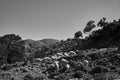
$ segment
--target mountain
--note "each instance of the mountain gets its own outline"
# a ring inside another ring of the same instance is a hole
[[[56,39],[44,39],[37,41],[47,46],[50,46],[60,41]]]
[[[25,39],[27,40],[23,40],[23,41],[25,48],[25,53],[28,53],[26,54],[31,53],[35,53],[37,51],[42,49],[42,47],[47,46],[45,47],[49,47],[53,45],[57,42],[59,42],[59,40],[53,39],[44,39],[36,41],[31,39]]]
[[[36,40],[29,39],[25,39],[27,40],[23,40],[25,45],[28,44],[32,47],[37,48],[37,47],[48,46],[48,47],[60,41],[56,39],[45,39],[34,41]]]
[[[24,44],[25,45],[30,47],[31,48],[39,48],[43,46],[44,46],[44,44],[40,42],[30,39],[26,39],[28,40],[23,40]]]

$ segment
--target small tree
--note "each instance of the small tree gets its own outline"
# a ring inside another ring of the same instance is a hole
[[[106,25],[104,24],[108,24],[108,22],[106,22],[106,18],[104,17],[101,19],[100,20],[97,25],[98,27],[102,27]]]
[[[12,63],[19,62],[24,60],[24,55],[25,57],[24,53],[24,49],[23,42],[19,42],[17,43],[16,43],[9,45],[8,54],[7,52],[8,57],[7,55],[7,61],[8,63]]]
[[[79,31],[74,34],[74,38],[77,38],[82,37],[82,33],[83,32]]]
[[[11,34],[6,34],[8,35],[4,35],[3,37],[0,37],[0,42],[2,45],[5,44],[12,44],[21,40],[22,40],[20,36],[19,35]]]
[[[95,25],[93,20],[89,20],[91,21],[88,21],[83,31],[85,33],[89,32],[94,28],[97,26]]]
[[[0,54],[1,55],[3,56],[4,53],[4,61],[9,63],[18,62],[16,61],[21,61],[23,58],[23,52],[24,50],[23,45],[20,41],[22,40],[20,36],[19,38],[19,35],[12,34],[9,34],[5,35],[1,37],[0,38],[0,45],[4,47],[6,49],[2,49],[2,47],[0,48],[0,52],[3,52],[1,53]],[[6,51],[3,51],[4,50]]]

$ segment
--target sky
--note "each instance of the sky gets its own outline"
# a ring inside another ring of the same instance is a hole
[[[51,38],[61,40],[63,39],[64,40],[68,38],[72,38],[74,37],[74,33],[78,31],[82,31],[84,28],[86,23],[90,20],[95,20],[97,23],[102,17],[106,17],[108,19],[106,20],[111,20],[116,19],[116,20],[120,18],[120,0],[0,0],[0,36],[2,36],[6,34],[14,34],[19,35],[23,38],[21,39],[27,39],[40,40],[46,38]]]

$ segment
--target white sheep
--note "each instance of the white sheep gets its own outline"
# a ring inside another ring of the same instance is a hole
[[[36,58],[36,60],[41,61],[44,59],[38,58]]]
[[[65,52],[64,55],[64,57],[69,57],[69,54]]]
[[[46,57],[43,59],[48,59],[46,60],[52,59],[50,57]]]
[[[65,57],[64,56],[62,53],[57,53],[57,56]]]
[[[69,55],[73,56],[77,54],[75,53],[77,52],[71,51],[70,50]]]
[[[50,57],[53,59],[57,59],[59,58],[55,55]]]
[[[61,61],[68,63],[68,61],[67,60],[62,58]]]
[[[70,65],[68,64],[66,64],[66,68],[69,69],[70,69]]]
[[[88,60],[84,60],[84,65],[88,66],[89,62]]]
[[[54,61],[55,64],[57,68],[57,71],[59,71],[59,61]]]

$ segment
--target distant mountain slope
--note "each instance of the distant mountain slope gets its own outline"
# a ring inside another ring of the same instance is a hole
[[[59,40],[55,39],[44,39],[36,41],[31,39],[25,39],[27,40],[23,40],[24,44],[29,47],[32,48],[36,49],[40,48],[44,46],[48,46],[48,47],[56,43],[57,42],[59,42]]]
[[[38,41],[38,42],[42,43],[47,46],[53,45],[54,44],[60,41],[56,39],[43,39]]]
[[[26,45],[30,47],[31,48],[36,48],[44,46],[45,45],[37,41],[29,39],[25,40],[24,41],[24,45]]]
[[[52,39],[44,39],[36,41],[31,39],[25,39],[27,40],[23,40],[24,47],[25,47],[24,51],[25,55],[33,55],[37,52],[35,51],[41,51],[43,47],[46,47],[44,46],[49,47],[53,45],[60,40]]]

